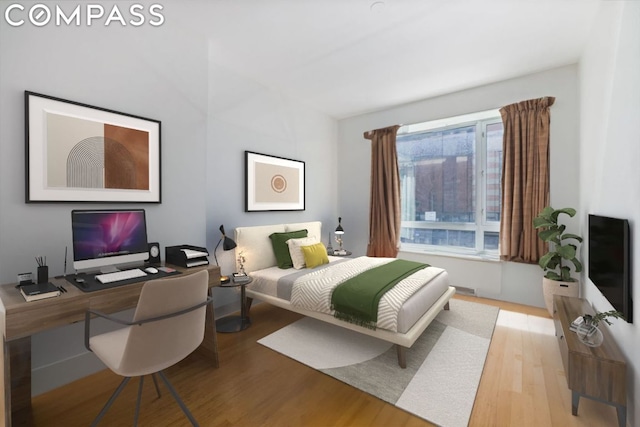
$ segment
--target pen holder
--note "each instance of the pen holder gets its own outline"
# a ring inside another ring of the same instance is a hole
[[[38,266],[37,269],[37,283],[39,284],[48,282],[48,266]]]

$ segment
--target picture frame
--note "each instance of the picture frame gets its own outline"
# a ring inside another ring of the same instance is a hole
[[[25,203],[50,202],[116,202],[161,203],[161,121],[36,93],[25,90]]]
[[[305,210],[305,162],[291,159],[248,151],[245,151],[245,212],[272,211],[300,211]]]

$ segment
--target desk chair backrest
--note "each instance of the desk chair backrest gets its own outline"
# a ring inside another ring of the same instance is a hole
[[[152,322],[131,326],[119,370],[123,376],[136,376],[154,373],[173,365],[186,357],[200,345],[204,338],[206,306],[186,313]],[[202,271],[197,273],[148,281],[143,285],[134,317],[134,322],[180,311],[206,301],[208,292],[208,271]]]

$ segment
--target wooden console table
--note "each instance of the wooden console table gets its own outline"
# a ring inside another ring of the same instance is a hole
[[[135,307],[144,281],[92,292],[83,292],[64,279],[50,279],[53,284],[64,287],[68,291],[57,297],[27,303],[13,283],[0,286],[0,325],[3,335],[3,355],[0,355],[2,366],[0,373],[4,380],[4,396],[0,396],[1,413],[6,426],[27,426],[32,424],[31,409],[31,336],[35,333],[66,325],[84,320],[86,309],[92,309],[108,313],[117,312]],[[207,305],[205,335],[203,342],[197,351],[209,359],[216,368],[219,364],[213,304]],[[184,274],[189,274],[206,269],[209,273],[209,288],[220,285],[220,267],[211,265],[187,269],[171,265]]]
[[[580,397],[586,397],[612,405],[616,407],[619,426],[626,427],[626,363],[622,354],[602,321],[599,326],[604,336],[604,340],[601,346],[595,347],[590,347],[580,342],[576,334],[569,330],[569,324],[579,316],[586,314],[596,314],[585,299],[554,295],[554,320],[556,333],[569,388],[572,392],[572,414],[577,415],[579,401]]]

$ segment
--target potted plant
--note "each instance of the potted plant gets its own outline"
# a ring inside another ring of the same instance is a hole
[[[596,327],[598,326],[599,322],[604,320],[608,325],[612,325],[611,321],[608,320],[609,317],[616,318],[624,320],[624,316],[622,312],[615,310],[611,310],[606,312],[598,312],[594,315],[586,314],[582,316],[586,324]]]
[[[602,344],[603,340],[603,335],[598,326],[599,322],[603,320],[609,325],[613,325],[608,319],[608,317],[624,319],[623,313],[615,310],[605,312],[598,312],[594,315],[586,314],[582,316],[582,322],[579,323],[575,331],[580,341],[586,345],[592,347],[596,347]]]
[[[575,216],[576,210],[572,208],[555,209],[549,206],[543,209],[533,221],[534,227],[539,230],[538,235],[543,241],[549,244],[549,251],[540,258],[539,264],[545,273],[543,280],[543,289],[545,304],[550,314],[553,315],[553,294],[577,297],[579,293],[579,281],[571,276],[571,264],[577,273],[581,272],[583,267],[577,256],[578,248],[576,242],[581,243],[583,239],[578,235],[570,233],[565,233],[566,226],[558,222],[560,214],[565,214],[571,217]]]

